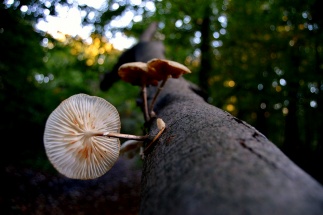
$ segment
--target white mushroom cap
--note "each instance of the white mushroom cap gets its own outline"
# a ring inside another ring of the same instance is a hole
[[[119,157],[120,143],[118,138],[110,138],[102,136],[96,136],[97,133],[114,132],[120,133],[121,124],[119,114],[115,107],[105,100],[101,98],[84,94],[77,94],[63,101],[50,115],[46,123],[44,135],[44,142],[46,153],[50,161],[57,170],[62,174],[70,178],[79,179],[93,179],[101,176],[111,168]]]

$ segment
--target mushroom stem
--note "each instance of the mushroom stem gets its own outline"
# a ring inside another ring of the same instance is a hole
[[[168,75],[162,82],[160,86],[158,88],[149,107],[149,111],[150,115],[152,114],[154,105],[158,96],[160,93],[165,84],[169,77],[170,79],[171,75]]]
[[[147,135],[143,136],[139,136],[127,134],[116,133],[112,132],[106,132],[100,135],[103,136],[112,137],[119,138],[133,140],[144,140],[148,138],[149,136]]]
[[[142,87],[142,96],[144,108],[144,116],[145,122],[149,121],[150,117],[148,111],[147,96],[147,91],[146,84],[143,84]]]

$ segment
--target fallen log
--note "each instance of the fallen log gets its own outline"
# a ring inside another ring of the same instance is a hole
[[[296,165],[271,142],[253,127],[228,113],[207,103],[191,89],[191,84],[183,79],[171,79],[166,84],[156,103],[155,112],[166,124],[166,129],[153,148],[146,156],[142,176],[141,201],[140,214],[172,214],[258,214],[323,214],[323,189],[321,185]],[[158,130],[153,122],[149,132],[155,134]],[[150,88],[147,95],[152,96],[156,89]]]
[[[224,111],[207,103],[198,88],[184,79],[184,78],[168,80],[155,105],[154,111],[166,124],[166,129],[161,136],[147,152],[145,157],[142,178],[140,214],[144,215],[148,214],[161,215],[234,214],[279,215],[294,214],[305,215],[323,214],[323,187],[314,179],[294,163],[274,144],[252,126]],[[135,54],[135,58],[119,58],[119,65],[138,59],[144,62],[156,57],[165,58],[159,43],[145,41],[127,51],[133,53],[142,53],[142,55]],[[154,118],[148,128],[150,135],[156,135],[158,131]],[[148,96],[151,100],[157,88],[151,86],[148,90]]]

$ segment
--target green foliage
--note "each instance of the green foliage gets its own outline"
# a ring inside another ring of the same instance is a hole
[[[319,90],[321,83],[320,66],[322,59],[320,48],[322,44],[317,41],[321,41],[322,35],[319,31],[320,28],[317,23],[310,18],[311,14],[315,12],[309,10],[312,4],[295,2],[288,4],[283,1],[270,1],[244,2],[232,1],[225,12],[228,20],[227,34],[223,38],[223,46],[219,47],[218,67],[228,79],[234,80],[236,84],[231,93],[236,95],[239,102],[237,113],[239,117],[253,124],[261,125],[265,134],[276,143],[280,145],[293,143],[295,147],[300,144],[313,145],[320,140],[310,138],[313,142],[309,144],[306,128],[311,123],[314,130],[317,125],[309,118],[304,119],[305,115],[301,114],[304,110],[315,113],[317,107],[313,105],[320,100]],[[315,85],[315,93],[310,93],[309,85]],[[294,118],[293,124],[288,118]],[[266,121],[260,122],[264,116]],[[279,132],[284,128],[285,132]],[[285,133],[285,139],[281,136]],[[306,122],[308,120],[313,122]]]
[[[0,20],[1,32],[0,36],[1,42],[0,47],[3,52],[0,63],[1,74],[0,85],[1,103],[6,105],[1,105],[2,110],[1,112],[7,120],[6,125],[1,125],[1,129],[10,128],[15,124],[16,121],[7,117],[17,117],[16,119],[26,119],[34,121],[39,121],[39,118],[33,109],[25,109],[21,105],[17,107],[18,109],[13,108],[16,102],[26,103],[35,101],[33,95],[37,92],[31,72],[43,68],[42,59],[43,52],[39,44],[40,37],[30,27],[30,25],[23,20],[18,18],[10,11],[3,10],[1,13],[1,22]],[[20,114],[15,114],[19,111]],[[11,113],[9,114],[3,114],[5,113]]]

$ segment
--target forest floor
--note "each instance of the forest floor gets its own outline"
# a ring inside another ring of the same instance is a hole
[[[2,189],[0,196],[0,214],[9,215],[21,214],[44,215],[42,214],[51,215],[72,215],[104,215],[132,215],[139,214],[141,170],[142,165],[139,159],[127,159],[120,157],[113,168],[100,178],[92,180],[79,180],[69,179],[61,175],[54,171],[50,172],[38,170],[30,167],[8,165],[4,167],[4,174],[1,181]]]

